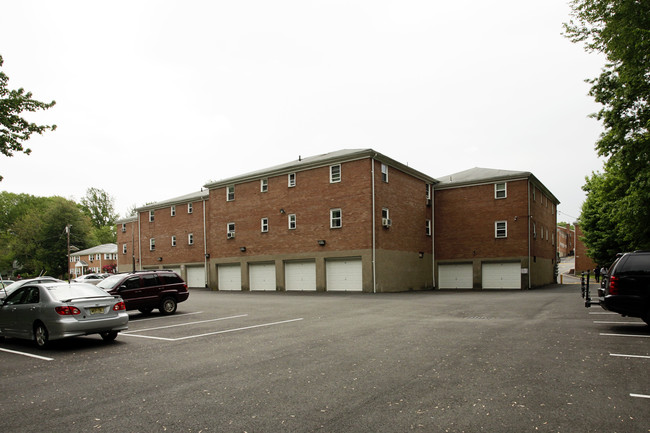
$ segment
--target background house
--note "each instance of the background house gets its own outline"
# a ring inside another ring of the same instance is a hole
[[[564,226],[558,226],[556,230],[557,230],[557,241],[558,243],[557,248],[558,256],[561,257],[573,256],[575,253],[575,230],[570,227],[569,223]]]
[[[69,274],[72,278],[91,273],[98,273],[109,272],[117,267],[117,245],[112,243],[99,245],[88,249],[78,251],[70,254]]]
[[[559,202],[547,188],[529,172],[510,171],[481,168],[475,168],[442,177],[435,187],[435,260],[438,288],[511,289],[525,289],[554,282],[554,269],[556,262],[556,207]]]

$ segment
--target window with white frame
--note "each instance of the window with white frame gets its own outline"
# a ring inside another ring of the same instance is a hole
[[[171,236],[171,246],[174,247],[177,245],[177,240],[176,236]]]
[[[330,228],[341,228],[342,226],[342,212],[340,208],[336,208],[338,209],[330,209]]]
[[[390,213],[388,208],[382,208],[381,221],[382,226],[387,228],[391,226],[392,225],[392,221],[390,218]]]
[[[264,192],[262,193],[268,192],[268,179],[266,178],[260,180],[260,192]]]
[[[154,220],[154,210],[150,210],[149,213],[149,222],[153,222]]]
[[[176,214],[176,206],[174,205],[172,205],[170,209],[171,218],[172,216],[173,218]]]
[[[426,227],[425,232],[427,236],[431,236],[432,235],[431,226],[431,221],[432,220],[428,219],[426,221]]]
[[[193,212],[193,202],[192,204],[191,202],[187,204],[187,212],[188,214],[192,214]]]
[[[504,182],[500,183],[495,183],[494,187],[495,195],[495,199],[503,199],[507,197],[507,184]]]
[[[262,218],[260,223],[261,227],[261,232],[263,233],[267,233],[269,230],[269,222],[268,218]]]
[[[150,251],[154,251],[155,249],[155,238],[150,238],[149,245],[150,243]]]
[[[193,245],[194,243],[194,238],[193,233],[189,233],[188,236],[188,245]]]
[[[381,166],[381,171],[382,181],[387,183],[388,181],[388,166],[382,163]]]
[[[296,173],[292,173],[288,174],[288,187],[295,187],[296,185]]]
[[[507,221],[496,221],[495,224],[495,238],[506,238],[507,236]]]
[[[533,239],[536,239],[537,237],[536,223],[534,221],[533,223]]]
[[[336,164],[338,165],[334,165],[330,166],[330,183],[336,183],[341,182],[341,164]]]
[[[121,230],[123,233],[126,232],[126,225],[127,224],[123,223],[121,225]]]
[[[296,214],[289,214],[288,217],[288,227],[291,231],[292,230],[296,229],[297,225],[297,223]]]
[[[234,238],[235,234],[235,223],[233,222],[231,222],[227,224],[227,234],[228,238]]]
[[[427,200],[431,200],[431,184],[426,183],[426,198]]]
[[[127,252],[127,245],[125,242],[122,246],[122,254],[126,254]]]
[[[228,185],[226,189],[227,193],[227,201],[234,201],[235,199],[235,187],[234,185],[230,185],[229,187]]]

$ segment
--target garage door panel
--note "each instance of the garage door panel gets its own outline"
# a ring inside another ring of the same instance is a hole
[[[250,290],[261,291],[276,291],[276,282],[275,263],[265,263],[263,264],[250,264],[249,268]]]
[[[501,263],[482,263],[482,285],[483,289],[521,289],[521,266],[520,262],[505,262]]]
[[[285,262],[285,285],[286,290],[309,291],[316,291],[316,266],[315,262]]]
[[[234,265],[218,265],[218,278],[219,290],[230,291],[234,290],[237,291],[241,291],[241,268],[239,264]]]
[[[442,289],[473,289],[473,267],[472,263],[462,263],[460,264],[442,264],[438,266],[438,271],[439,287]]]
[[[327,291],[362,291],[363,287],[362,282],[362,259],[351,258],[353,259],[329,260],[326,261],[326,277]]]
[[[189,266],[185,269],[187,269],[187,281],[188,287],[195,287],[193,288],[205,287],[205,268],[202,266]]]

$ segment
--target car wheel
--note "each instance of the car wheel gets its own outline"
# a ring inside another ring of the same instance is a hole
[[[152,307],[148,307],[146,308],[142,308],[138,309],[142,314],[146,315],[150,314],[153,310],[153,308]]]
[[[34,338],[36,345],[40,348],[46,348],[49,343],[49,338],[47,329],[43,323],[37,323],[34,327]]]
[[[175,313],[175,312],[177,308],[177,304],[174,298],[170,297],[165,297],[167,298],[164,298],[159,309],[161,313],[166,315]]]
[[[100,335],[104,341],[109,342],[114,341],[116,338],[118,334],[118,332],[116,331],[107,331],[109,332],[104,332],[100,333]]]

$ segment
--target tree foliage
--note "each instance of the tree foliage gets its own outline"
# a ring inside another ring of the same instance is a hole
[[[38,125],[27,120],[20,116],[24,112],[34,112],[38,110],[45,110],[50,108],[55,105],[55,100],[49,103],[41,102],[32,98],[32,92],[27,92],[22,88],[15,90],[8,89],[8,77],[4,72],[0,71],[0,152],[6,156],[11,157],[16,152],[31,153],[31,149],[23,147],[23,143],[30,138],[33,133],[41,134],[47,130],[55,130],[57,125]],[[0,68],[3,64],[3,59],[0,55]]]
[[[81,207],[84,212],[90,219],[94,228],[95,236],[100,244],[111,243],[115,243],[117,238],[116,233],[115,222],[118,217],[114,208],[114,198],[105,191],[97,188],[88,188],[85,196],[81,200]]]
[[[606,158],[603,173],[593,173],[582,188],[588,193],[580,219],[582,229],[585,235],[584,241],[592,258],[603,263],[609,262],[616,252],[650,247],[650,3],[644,0],[571,0],[572,19],[565,27],[565,35],[576,43],[583,43],[587,51],[606,54],[607,62],[599,77],[586,81],[591,84],[590,95],[603,106],[593,117],[602,122],[604,130],[595,146],[599,155]]]

